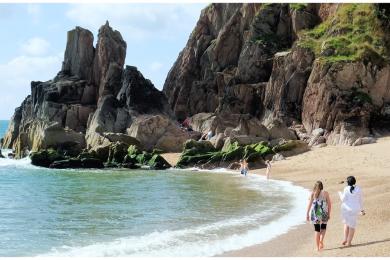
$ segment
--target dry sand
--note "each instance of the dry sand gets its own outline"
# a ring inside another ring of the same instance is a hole
[[[378,139],[378,143],[354,147],[346,146],[331,146],[315,149],[306,153],[287,158],[286,160],[274,163],[272,169],[271,178],[291,181],[295,184],[311,189],[316,180],[322,180],[325,189],[330,193],[333,204],[333,208],[327,230],[324,250],[316,252],[314,242],[314,231],[312,225],[306,224],[297,226],[285,234],[279,236],[265,243],[226,253],[222,256],[349,256],[390,256],[390,137]],[[367,215],[359,217],[355,236],[352,247],[342,247],[341,242],[343,238],[343,226],[340,214],[340,202],[337,192],[343,190],[345,183],[341,184],[349,175],[354,175],[363,191],[364,207]],[[167,156],[173,165],[178,156],[175,154]],[[252,174],[265,174],[265,170],[261,169],[250,172]],[[302,212],[302,217],[304,220],[307,212]]]

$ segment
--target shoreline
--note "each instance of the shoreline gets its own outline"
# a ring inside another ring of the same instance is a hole
[[[287,232],[274,236],[262,243],[215,255],[217,257],[244,257],[297,256],[390,256],[390,236],[388,232],[390,228],[390,208],[382,206],[387,204],[390,198],[390,162],[387,151],[390,146],[390,137],[379,138],[377,143],[360,146],[329,146],[312,150],[274,163],[271,172],[271,180],[286,181],[292,185],[311,190],[315,181],[322,180],[325,188],[330,194],[333,206],[325,240],[325,249],[319,252],[315,251],[313,238],[314,232],[311,224],[298,224],[288,228]],[[340,203],[337,192],[344,188],[345,183],[341,183],[350,175],[356,176],[358,185],[362,187],[364,208],[367,213],[365,217],[359,217],[356,234],[352,247],[347,248],[340,245],[343,235],[340,211]],[[265,169],[257,169],[249,172],[249,176],[253,175],[265,177]],[[170,163],[175,161],[180,154],[162,154]],[[302,223],[305,218],[305,212],[302,212]]]
[[[311,224],[303,224],[295,226],[286,233],[276,237],[266,242],[237,250],[227,252],[216,256],[231,257],[246,257],[297,256],[301,257],[336,256],[390,256],[390,250],[390,224],[388,220],[390,216],[390,210],[382,205],[386,205],[390,198],[390,164],[386,152],[390,146],[390,137],[379,138],[377,143],[360,146],[328,146],[324,148],[315,149],[305,153],[290,157],[285,160],[274,163],[271,172],[271,179],[291,181],[295,185],[311,190],[315,181],[322,180],[324,184],[324,189],[329,192],[332,202],[332,211],[325,238],[325,249],[317,253],[314,247],[314,231]],[[344,188],[345,183],[341,183],[350,175],[354,175],[357,179],[357,183],[363,190],[363,202],[367,215],[359,218],[355,236],[352,247],[343,247],[340,243],[343,238],[343,226],[340,213],[340,201],[336,192]],[[253,170],[251,174],[265,175],[265,169]],[[306,213],[302,211],[302,220]]]

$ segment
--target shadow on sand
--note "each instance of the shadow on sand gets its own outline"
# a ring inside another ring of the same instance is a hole
[[[336,247],[332,248],[324,249],[324,251],[338,249],[350,248],[364,246],[375,244],[381,243],[390,242],[390,238],[385,239],[381,240],[380,240],[368,242],[356,244],[352,244],[351,246],[344,246]]]

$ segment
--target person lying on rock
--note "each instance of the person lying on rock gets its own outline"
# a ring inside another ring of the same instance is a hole
[[[213,136],[213,133],[211,129],[210,131],[207,131],[209,132],[203,134],[199,140],[200,141],[206,140],[210,140]]]

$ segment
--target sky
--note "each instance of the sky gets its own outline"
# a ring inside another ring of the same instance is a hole
[[[97,39],[98,29],[108,20],[112,28],[121,32],[122,36],[127,43],[126,65],[136,66],[146,78],[150,79],[158,89],[162,89],[166,77],[169,70],[185,45],[200,15],[200,11],[207,5],[206,3],[178,4],[137,4],[133,3],[123,4],[0,4],[0,33],[1,37],[0,58],[0,119],[10,119],[14,111],[31,91],[30,86],[30,81],[44,81],[52,79],[61,68],[66,44],[66,35],[68,31],[78,26],[88,29],[94,34],[95,45]]]

